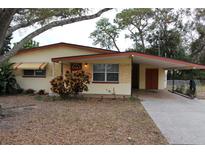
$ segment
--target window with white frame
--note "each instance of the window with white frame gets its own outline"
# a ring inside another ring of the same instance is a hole
[[[93,81],[96,82],[118,82],[119,80],[119,64],[93,64]]]

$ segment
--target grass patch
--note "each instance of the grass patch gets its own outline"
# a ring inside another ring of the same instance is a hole
[[[140,99],[134,96],[131,96],[127,99],[132,102],[136,101],[140,101],[138,100]]]
[[[43,97],[44,96],[38,95],[34,97],[36,99],[34,100],[43,101]]]

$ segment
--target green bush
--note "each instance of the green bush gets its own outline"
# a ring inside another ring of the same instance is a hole
[[[176,86],[178,87],[174,90],[177,92],[182,93],[180,86]]]
[[[25,94],[34,94],[35,92],[35,90],[31,89],[27,89],[26,91],[25,89]]]
[[[10,63],[6,61],[6,62],[1,63],[0,66],[0,94],[16,94],[20,92],[22,92],[22,90],[18,84],[17,83],[16,79],[15,78],[15,74],[14,76],[12,67],[13,63]]]
[[[45,90],[41,89],[36,93],[39,95],[45,95],[46,94]]]

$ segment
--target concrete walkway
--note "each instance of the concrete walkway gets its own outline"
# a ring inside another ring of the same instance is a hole
[[[205,144],[205,100],[196,100],[198,99],[191,100],[171,93],[167,91],[161,91],[157,92],[138,92],[137,95],[142,99],[142,103],[145,108],[156,124],[167,139],[170,144]]]

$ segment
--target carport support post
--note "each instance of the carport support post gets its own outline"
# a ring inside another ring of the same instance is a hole
[[[174,88],[175,82],[174,78],[175,76],[175,72],[173,68],[172,73],[172,92],[174,92]]]
[[[52,76],[54,79],[55,73],[55,62],[53,62],[52,65]]]
[[[133,73],[132,75],[133,70],[132,72],[133,66],[133,59],[134,55],[132,55],[130,56],[131,60],[131,96],[133,96],[133,91],[132,84],[133,80],[132,82],[132,77]]]
[[[63,77],[63,63],[61,61],[61,74]]]

